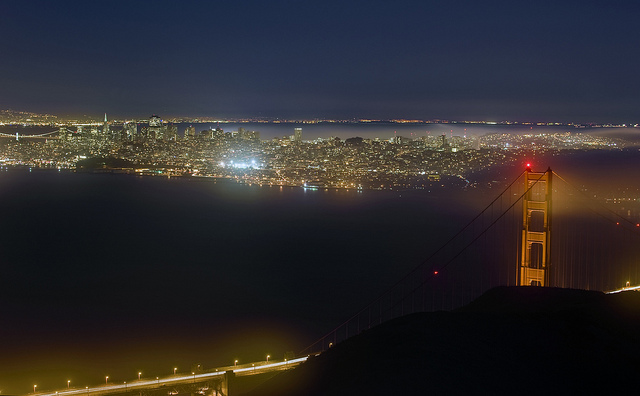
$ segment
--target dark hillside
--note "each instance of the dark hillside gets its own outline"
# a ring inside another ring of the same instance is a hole
[[[325,395],[497,394],[567,393],[606,394],[622,391],[635,391],[638,386],[636,379],[640,369],[640,293],[629,292],[613,295],[578,290],[504,287],[491,290],[471,304],[457,311],[413,314],[384,323],[342,343],[294,370],[280,374],[247,395],[254,396]]]

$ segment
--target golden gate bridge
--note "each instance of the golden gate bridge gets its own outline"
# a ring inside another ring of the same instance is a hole
[[[543,172],[533,172],[528,163],[526,169],[478,214],[457,233],[402,278],[348,319],[303,350],[301,354],[323,351],[353,335],[390,319],[415,312],[450,310],[462,307],[494,286],[528,286],[570,288],[610,292],[639,289],[635,285],[640,283],[640,223],[606,206],[583,188],[579,188],[549,168]]]

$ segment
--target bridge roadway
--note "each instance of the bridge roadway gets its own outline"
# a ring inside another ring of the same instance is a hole
[[[606,292],[604,293],[609,294],[616,294],[621,292],[634,291],[640,291],[640,286],[625,286],[623,288]]]
[[[52,136],[60,131],[57,130],[55,131],[49,132],[41,134],[20,134],[17,132],[14,134],[0,133],[0,138],[9,138],[14,139],[17,141],[20,139],[55,139],[59,139],[59,136]]]
[[[205,372],[188,374],[180,373],[163,378],[135,380],[131,382],[107,384],[95,387],[78,388],[64,389],[56,391],[29,393],[28,396],[55,396],[84,395],[112,395],[132,392],[156,390],[160,388],[167,389],[168,394],[171,395],[171,386],[201,383],[208,380],[215,379],[223,380],[226,372],[231,370],[236,376],[255,375],[275,371],[282,371],[296,366],[307,360],[308,356],[289,360],[266,362],[251,363],[235,366],[227,366],[209,370]]]

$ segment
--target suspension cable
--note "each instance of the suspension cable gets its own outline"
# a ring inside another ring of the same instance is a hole
[[[379,301],[404,281],[420,269],[460,235],[468,228],[481,216],[514,185],[527,170],[524,170],[490,203],[477,215],[472,219],[459,231],[448,240],[444,244],[416,266],[406,275],[392,285],[356,313],[319,339],[302,350],[303,352],[309,349],[319,341],[324,339],[328,336],[347,324],[356,318],[365,311],[373,304]],[[454,258],[458,257],[468,246],[476,241],[479,237],[483,235],[501,218],[533,187],[534,184],[504,212],[468,245],[463,248]],[[427,282],[423,281],[418,288]],[[417,289],[416,287],[410,294]],[[393,307],[397,306],[396,303]]]

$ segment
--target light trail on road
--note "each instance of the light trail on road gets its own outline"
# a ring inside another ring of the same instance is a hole
[[[232,371],[237,374],[250,375],[254,372],[257,374],[273,370],[278,370],[284,367],[295,366],[307,360],[308,356],[290,360],[271,362],[258,365],[254,363],[245,364],[240,367],[231,367],[227,366],[219,368],[215,371],[192,374],[181,374],[163,378],[143,380],[136,380],[130,383],[103,385],[98,387],[79,389],[67,389],[58,391],[50,392],[29,393],[29,395],[46,396],[59,396],[99,394],[119,393],[135,389],[150,387],[160,387],[164,385],[192,382],[224,375],[228,371]]]

